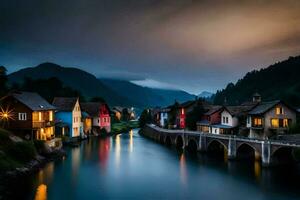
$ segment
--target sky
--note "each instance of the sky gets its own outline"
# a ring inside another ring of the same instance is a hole
[[[296,0],[240,0],[236,1],[230,0],[62,0],[1,0],[0,7],[0,64],[6,67],[9,73],[25,67],[31,67],[43,62],[53,62],[64,66],[77,67],[92,73],[98,77],[107,77],[128,79],[148,86],[178,88],[196,94],[205,91],[214,92],[225,87],[229,82],[235,82],[249,71],[267,66],[281,60],[300,54],[300,1]]]

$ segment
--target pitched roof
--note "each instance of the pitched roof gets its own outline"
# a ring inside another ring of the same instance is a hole
[[[209,106],[211,107],[207,109],[210,109],[205,113],[203,114],[207,115],[211,115],[216,112],[222,109],[223,107],[224,106],[215,105],[211,105],[213,106]]]
[[[257,104],[252,104],[250,105],[233,106],[226,106],[224,109],[228,111],[232,116],[239,116],[247,114],[250,110],[254,108]]]
[[[191,106],[197,102],[194,100],[190,100],[185,102],[184,102],[180,104],[180,108],[181,107],[185,108]]]
[[[275,101],[266,102],[262,102],[248,113],[251,115],[263,114],[275,106],[282,101],[278,100],[275,100]]]
[[[97,102],[89,102],[87,103],[81,103],[81,110],[88,113],[91,117],[95,117],[99,116],[99,111],[102,104],[103,103]]]
[[[75,105],[78,99],[77,97],[55,97],[52,103],[52,105],[53,105],[60,111],[73,111]]]
[[[33,92],[27,92],[21,91],[23,92],[17,92],[11,93],[4,97],[3,99],[9,96],[11,96],[18,100],[20,102],[27,106],[27,107],[33,111],[53,110],[56,108],[50,104],[43,98],[38,94]]]

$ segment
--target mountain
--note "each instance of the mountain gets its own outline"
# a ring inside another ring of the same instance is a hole
[[[201,92],[198,96],[198,97],[203,98],[210,98],[213,94],[213,93],[206,91]]]
[[[227,104],[233,104],[231,105],[239,104],[246,101],[249,101],[253,94],[257,92],[261,95],[263,101],[268,100],[280,99],[294,106],[300,106],[300,56],[295,57],[290,57],[289,59],[279,62],[268,67],[260,70],[255,70],[248,73],[241,79],[234,84],[233,83],[229,83],[226,88],[219,91],[215,94],[214,99],[214,103],[219,104],[223,104],[225,99],[226,99]]]
[[[65,86],[67,86],[78,91],[83,95],[88,98],[99,96],[104,97],[106,101],[113,105],[131,105],[131,102],[126,98],[119,95],[100,81],[93,75],[82,70],[75,68],[62,67],[56,64],[50,63],[43,63],[35,67],[22,69],[16,72],[9,74],[8,79],[10,83],[22,83],[26,77],[33,79],[47,79],[53,77],[55,77],[62,81]]]
[[[146,106],[148,105],[157,106],[166,106],[174,103],[175,100],[182,102],[196,98],[195,97],[195,96],[183,91],[179,90],[156,89],[140,86],[130,82],[130,81],[121,80],[107,79],[99,79],[107,86],[113,89],[114,91],[122,96],[127,96],[128,100],[134,101],[138,104]]]
[[[113,105],[143,107],[152,106],[165,106],[174,103],[175,99],[181,102],[195,98],[194,96],[183,91],[175,90],[163,90],[144,87],[136,85],[128,81],[107,79],[98,79],[93,75],[80,69],[68,67],[63,67],[59,65],[51,63],[43,63],[35,67],[25,68],[13,73],[9,74],[8,78],[10,84],[17,83],[22,84],[25,78],[38,79],[48,79],[54,77],[59,79],[66,86],[78,91],[87,98],[98,97],[102,97],[111,105]]]

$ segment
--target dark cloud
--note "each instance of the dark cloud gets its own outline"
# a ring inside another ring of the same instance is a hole
[[[24,1],[10,0],[2,0],[0,6],[0,62],[12,71],[21,67],[35,65],[41,62],[50,61],[69,66],[77,66],[100,76],[110,76],[114,77],[123,75],[127,78],[144,78],[176,86],[195,93],[205,90],[213,91],[224,86],[227,82],[236,80],[246,72],[254,68],[262,67],[277,61],[299,53],[300,39],[300,2],[292,0],[284,1],[248,1],[218,0],[214,1],[176,0],[45,0],[28,0]]]

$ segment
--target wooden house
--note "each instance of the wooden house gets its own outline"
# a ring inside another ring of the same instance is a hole
[[[46,140],[50,140],[55,137],[54,116],[55,107],[50,104],[37,93],[27,92],[14,92],[7,95],[0,99],[1,105],[1,111],[0,115],[3,122],[3,126],[9,130],[22,137],[28,139]]]

